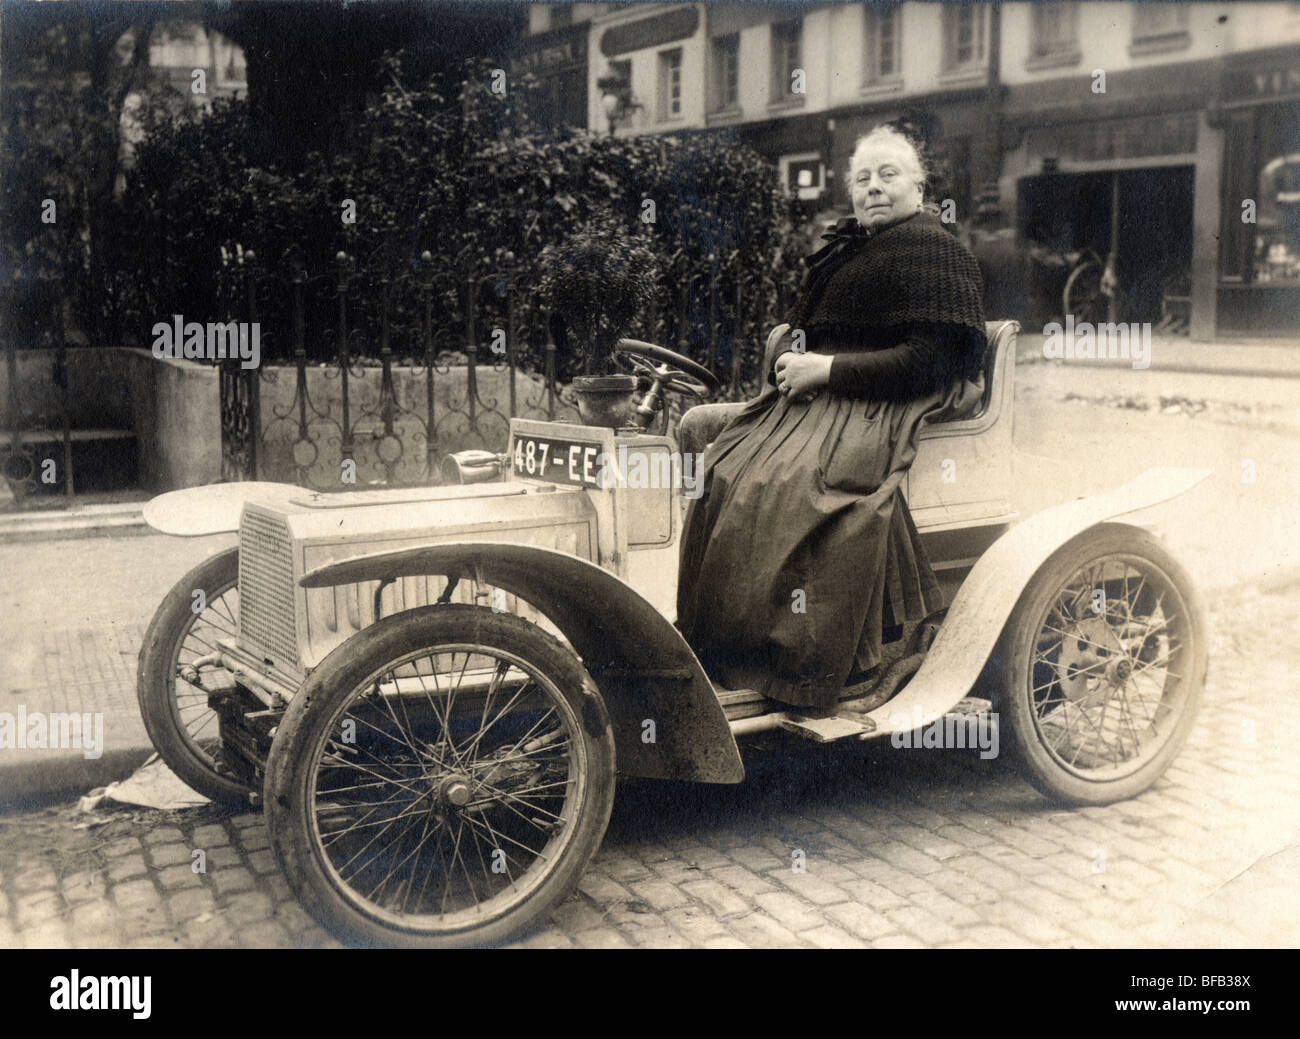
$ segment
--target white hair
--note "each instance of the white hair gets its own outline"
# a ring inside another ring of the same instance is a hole
[[[850,161],[849,174],[850,181],[855,168],[859,154],[865,147],[882,141],[904,145],[912,157],[913,168],[911,172],[914,180],[923,192],[930,173],[920,149],[917,143],[893,127],[886,124],[879,124],[857,139]]]

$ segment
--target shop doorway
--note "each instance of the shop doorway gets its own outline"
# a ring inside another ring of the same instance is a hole
[[[1048,252],[1063,254],[1092,249],[1104,262],[1114,250],[1123,305],[1116,320],[1159,323],[1171,300],[1186,300],[1190,290],[1194,185],[1194,167],[1189,165],[1094,173],[1051,173],[1021,179],[1018,185],[1018,232]]]

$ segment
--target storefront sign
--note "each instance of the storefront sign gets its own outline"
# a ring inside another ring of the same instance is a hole
[[[1260,68],[1225,69],[1222,94],[1224,106],[1294,99],[1300,99],[1300,55],[1284,63]]]
[[[611,27],[602,34],[600,44],[601,53],[606,57],[657,46],[691,37],[698,27],[698,11],[694,6],[681,8]]]
[[[1196,148],[1197,116],[1193,111],[1166,115],[1138,116],[1032,128],[1026,134],[1029,154],[1075,161],[1096,161],[1192,153]]]
[[[576,34],[565,40],[559,40],[539,46],[535,49],[518,55],[514,58],[512,64],[516,71],[543,74],[552,70],[586,64],[587,56],[587,36],[585,32]]]

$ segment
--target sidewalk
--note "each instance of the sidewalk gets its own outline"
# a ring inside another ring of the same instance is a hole
[[[1300,379],[1300,338],[1239,339],[1214,342],[1192,342],[1185,336],[1164,336],[1152,334],[1150,371],[1191,374]],[[1017,363],[1046,363],[1043,353],[1043,333],[1022,330],[1017,339]],[[1119,358],[1082,362],[1092,367],[1133,369],[1131,361]]]
[[[145,531],[146,536],[125,538],[72,535],[72,539],[0,544],[0,572],[3,576],[0,611],[0,712],[6,725],[17,727],[18,720],[69,713],[102,718],[102,746],[67,747],[30,746],[39,741],[11,736],[0,750],[0,807],[79,793],[126,777],[153,752],[136,703],[136,664],[145,631],[160,600],[183,575],[211,554],[233,544],[233,537],[171,538]]]

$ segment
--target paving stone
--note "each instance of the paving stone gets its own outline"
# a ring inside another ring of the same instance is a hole
[[[63,877],[60,885],[64,900],[73,905],[105,897],[107,890],[107,886],[104,874],[100,872],[83,871]]]
[[[799,874],[792,871],[775,871],[767,875],[775,882],[790,890],[802,898],[819,906],[829,905],[846,901],[850,896],[844,888],[831,883],[815,873],[805,873]]]
[[[707,949],[744,949],[749,948],[748,944],[738,938],[731,936],[721,936],[712,938],[703,943],[703,947]]]
[[[757,895],[755,900],[764,912],[792,931],[797,932],[814,928],[825,923],[825,917],[821,912],[815,911],[802,900],[793,894],[786,892],[775,892]]]
[[[582,930],[588,930],[604,926],[604,919],[600,913],[580,897],[571,897],[552,913],[552,920],[555,926],[568,934],[575,934]]]
[[[883,886],[867,880],[845,882],[841,887],[855,900],[880,912],[908,904],[907,898]]]
[[[883,949],[920,949],[926,947],[925,943],[911,935],[901,934],[894,934],[875,939],[870,943],[872,948]]]
[[[205,852],[205,869],[208,875],[220,870],[241,866],[242,862],[240,855],[233,847],[217,847]]]
[[[855,903],[844,903],[826,907],[824,911],[827,917],[850,933],[866,941],[870,941],[896,931],[896,925],[881,913],[867,906]]]
[[[215,907],[215,901],[211,892],[205,889],[181,890],[169,895],[166,902],[167,907],[173,919],[183,922],[213,911]]]
[[[629,889],[633,896],[658,913],[687,904],[689,899],[682,889],[663,880],[656,879],[630,883]]]
[[[719,917],[723,917],[750,912],[753,907],[746,900],[716,880],[710,878],[682,884],[681,889],[687,895],[702,902]]]
[[[829,925],[801,933],[800,937],[816,947],[826,949],[858,949],[867,948],[868,944],[860,939],[833,926]]]
[[[701,945],[710,938],[728,935],[728,928],[710,912],[700,907],[694,905],[669,910],[664,913],[665,920],[673,929],[694,944]]]
[[[131,854],[116,859],[111,862],[106,871],[106,877],[109,882],[114,883],[145,875],[148,871],[144,856],[140,854]]]
[[[248,870],[241,867],[209,870],[208,881],[216,892],[221,895],[249,889],[254,885],[254,877]]]
[[[267,849],[252,852],[248,857],[250,867],[256,874],[267,874],[278,871],[279,867],[271,850]]]
[[[230,844],[230,838],[224,826],[215,824],[198,827],[194,830],[191,836],[192,847],[210,851],[213,848]]]
[[[144,844],[149,845],[163,844],[184,841],[184,836],[178,828],[167,826],[160,826],[149,830],[143,836]]]
[[[153,908],[158,908],[161,904],[161,898],[150,879],[139,879],[116,884],[112,890],[112,897],[115,904],[126,913],[132,913]]]
[[[744,897],[752,899],[756,894],[778,890],[775,886],[765,878],[742,867],[734,864],[710,870],[708,876],[723,883]]]
[[[119,837],[105,844],[99,849],[102,854],[109,858],[115,858],[140,851],[142,843],[138,837],[133,836]]]
[[[580,932],[574,936],[575,943],[584,948],[599,949],[632,948],[632,944],[622,935],[612,928],[605,927]]]
[[[796,934],[777,920],[763,913],[751,913],[751,914],[728,921],[728,927],[733,935],[752,948],[788,948],[803,947],[803,943]]]
[[[269,848],[269,837],[264,825],[254,828],[240,830],[239,843],[247,853]]]
[[[960,940],[961,935],[957,928],[935,916],[919,906],[906,906],[901,908],[891,910],[885,915],[901,932],[911,935],[928,945]]]
[[[289,942],[289,936],[283,927],[274,921],[269,920],[247,925],[240,925],[237,932],[240,945],[245,948],[284,948]]]
[[[230,896],[224,900],[222,911],[230,922],[241,925],[262,922],[272,918],[272,903],[270,897],[262,892],[252,891],[243,891]]]
[[[628,889],[598,872],[589,869],[583,876],[579,883],[579,889],[594,901],[602,906],[615,902],[621,901],[625,902],[633,898]]]
[[[155,875],[160,885],[166,890],[174,890],[189,887],[198,887],[202,885],[201,875],[194,873],[192,867],[188,864],[171,866],[159,871]]]
[[[150,846],[148,852],[150,863],[156,868],[172,866],[183,863],[190,865],[194,860],[192,856],[192,849],[183,844],[174,843],[160,845],[156,844]]]

